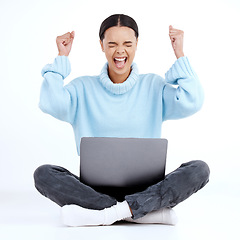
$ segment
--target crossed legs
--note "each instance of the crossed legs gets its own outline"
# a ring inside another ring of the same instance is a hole
[[[62,207],[65,218],[71,218],[71,214],[75,213],[73,224],[68,224],[73,226],[84,225],[84,218],[91,216],[86,225],[109,225],[121,219],[132,217],[133,221],[141,220],[145,218],[151,213],[156,215],[156,211],[169,209],[168,214],[172,215],[171,208],[175,206],[206,185],[209,179],[209,169],[206,163],[199,160],[183,163],[178,169],[167,175],[163,181],[149,187],[144,191],[125,196],[125,201],[119,204],[116,199],[108,195],[96,191],[90,187],[81,183],[78,177],[61,167],[50,165],[44,165],[39,167],[34,174],[35,185],[38,191],[46,197],[50,199]],[[95,220],[95,216],[100,216]]]

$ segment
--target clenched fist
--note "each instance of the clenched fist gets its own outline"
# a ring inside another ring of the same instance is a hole
[[[63,56],[68,56],[71,50],[72,45],[75,33],[73,30],[71,33],[69,32],[61,36],[59,36],[56,38],[56,42],[58,49],[59,54],[57,54],[61,56],[65,55]]]
[[[177,58],[179,58],[183,56],[184,56],[183,49],[183,42],[184,32],[182,30],[174,29],[171,24],[169,27],[169,38],[170,36],[172,46],[175,54]]]

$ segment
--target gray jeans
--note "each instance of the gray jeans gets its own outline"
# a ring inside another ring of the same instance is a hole
[[[174,171],[166,175],[165,179],[160,182],[146,188],[133,193],[127,189],[124,193],[124,189],[121,189],[120,194],[112,189],[111,191],[102,189],[94,189],[80,182],[79,177],[78,177],[62,167],[51,165],[45,165],[38,167],[34,173],[35,186],[39,192],[59,205],[62,206],[69,204],[75,204],[85,208],[100,210],[115,205],[118,201],[126,199],[133,213],[133,219],[137,219],[152,211],[167,207],[173,207],[186,199],[191,195],[206,185],[209,180],[210,171],[208,166],[204,161],[196,160],[183,164]]]

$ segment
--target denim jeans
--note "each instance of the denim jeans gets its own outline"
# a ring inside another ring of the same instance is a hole
[[[38,167],[34,173],[35,186],[39,192],[59,205],[62,206],[70,204],[75,204],[85,208],[100,210],[115,205],[117,201],[126,199],[133,213],[133,219],[137,219],[152,211],[162,209],[160,208],[173,207],[183,201],[206,185],[209,180],[210,171],[208,166],[205,162],[198,160],[194,160],[183,164],[174,171],[165,176],[164,180],[146,188],[133,193],[129,189],[126,191],[122,190],[120,195],[113,191],[105,191],[102,189],[94,189],[80,182],[79,177],[73,174],[64,168],[52,165],[45,165]]]

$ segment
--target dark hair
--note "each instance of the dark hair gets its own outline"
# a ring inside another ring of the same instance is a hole
[[[105,31],[111,27],[118,26],[123,26],[128,27],[134,30],[136,38],[138,38],[139,34],[138,32],[138,28],[137,24],[134,19],[126,15],[122,14],[114,14],[105,19],[102,23],[100,27],[99,35],[101,42],[104,38],[104,35]]]

